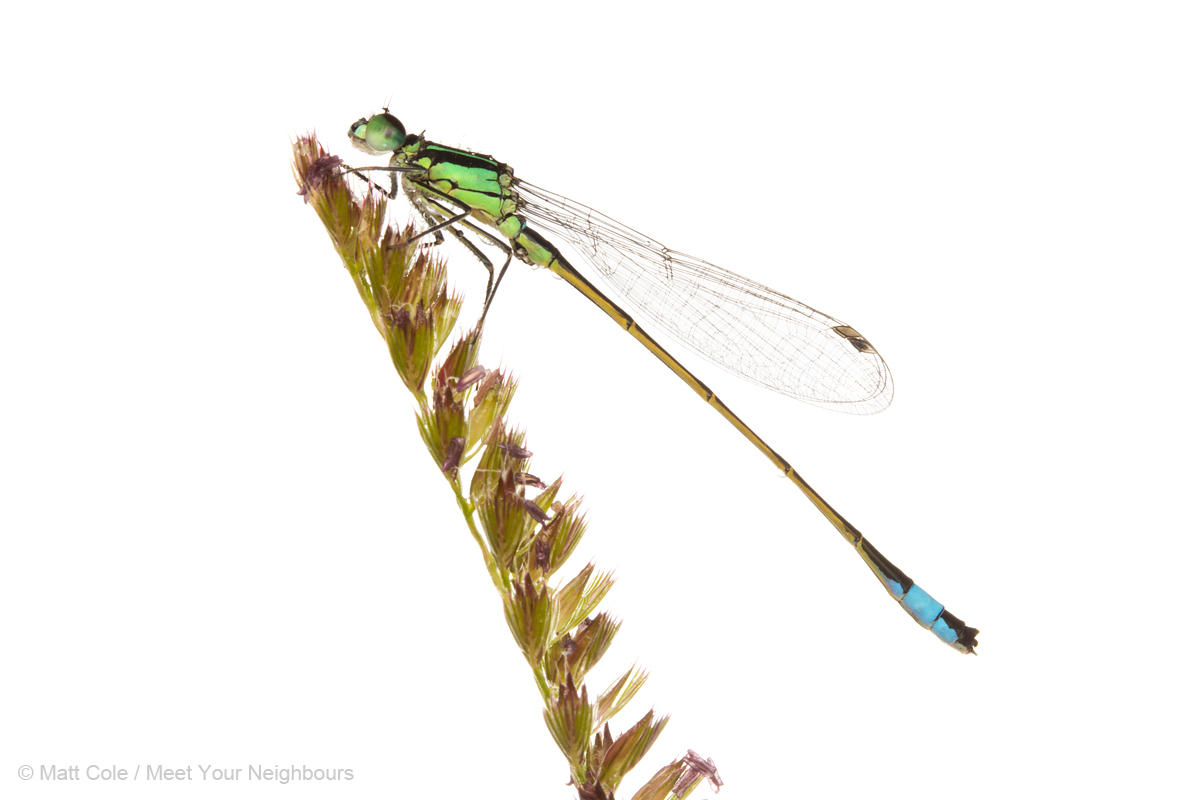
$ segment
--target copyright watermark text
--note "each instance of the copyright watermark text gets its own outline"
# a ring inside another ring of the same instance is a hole
[[[23,780],[121,782],[131,781],[158,782],[190,781],[195,782],[270,782],[284,784],[293,782],[350,781],[354,779],[353,768],[323,767],[313,768],[306,765],[255,765],[221,766],[209,764],[182,765],[138,764],[130,766],[89,764],[85,765],[42,764],[37,766],[23,765],[18,768],[18,777]]]

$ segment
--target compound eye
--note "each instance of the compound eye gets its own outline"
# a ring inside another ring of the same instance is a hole
[[[374,116],[368,120],[364,118],[359,120],[352,125],[348,134],[353,143],[374,152],[391,152],[400,148],[405,141],[406,133],[402,123],[394,116],[389,113],[383,113]]]

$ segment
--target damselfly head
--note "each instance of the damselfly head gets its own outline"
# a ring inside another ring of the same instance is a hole
[[[350,127],[348,135],[353,145],[358,149],[371,155],[392,152],[398,149],[404,144],[406,137],[404,126],[396,117],[385,111],[370,118],[361,118]]]

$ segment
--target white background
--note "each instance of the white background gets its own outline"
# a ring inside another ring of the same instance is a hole
[[[524,177],[593,206],[677,248],[746,274],[859,327],[888,359],[898,386],[892,408],[868,419],[816,410],[743,384],[695,359],[695,369],[891,559],[981,633],[978,659],[959,655],[913,624],[798,491],[630,338],[549,273],[515,267],[489,319],[484,360],[521,376],[511,421],[528,429],[534,471],[587,496],[592,529],[577,554],[620,576],[605,607],[625,620],[615,646],[590,679],[593,695],[635,660],[653,675],[618,727],[653,707],[673,719],[621,797],[689,747],[715,759],[727,784],[720,797],[1184,796],[1195,791],[1196,349],[1194,343],[1199,167],[1197,20],[1189,3],[1010,3],[979,11],[955,2],[725,5],[392,3],[348,10],[335,4],[71,4],[8,14],[0,345],[3,696],[0,794],[9,797],[418,797],[569,798],[566,767],[542,724],[539,701],[445,483],[420,445],[408,397],[313,212],[294,194],[289,139],[309,130],[353,163],[346,126],[386,102],[412,131],[501,157]],[[193,781],[175,784],[21,781],[20,765],[193,766]],[[280,785],[247,782],[246,764],[354,769],[353,782]],[[457,284],[478,300],[482,271],[462,250],[446,247]],[[200,781],[199,764],[244,768],[240,783]]]

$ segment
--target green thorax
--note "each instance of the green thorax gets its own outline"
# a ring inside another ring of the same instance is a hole
[[[433,201],[451,198],[472,211],[472,216],[498,230],[510,240],[518,236],[524,226],[524,220],[517,215],[519,203],[513,190],[513,169],[490,156],[426,141],[422,136],[410,136],[401,149],[394,152],[392,166],[420,167],[422,171],[406,173],[404,179],[415,189]]]

